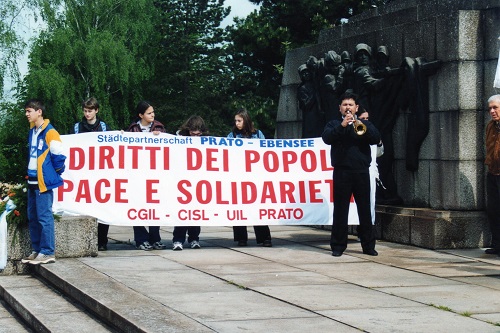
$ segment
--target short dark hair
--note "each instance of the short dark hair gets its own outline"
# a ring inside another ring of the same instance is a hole
[[[340,96],[339,101],[340,99],[340,103],[343,103],[341,102],[347,99],[350,99],[354,100],[355,104],[358,105],[358,95],[353,92],[351,91],[353,90],[347,90]]]
[[[32,108],[36,110],[40,109],[42,112],[42,116],[44,115],[45,111],[45,106],[43,102],[41,100],[37,99],[31,99],[25,102],[24,109],[28,108]]]
[[[91,97],[86,100],[82,102],[82,108],[92,109],[96,110],[99,108],[99,104],[96,98],[95,97]]]

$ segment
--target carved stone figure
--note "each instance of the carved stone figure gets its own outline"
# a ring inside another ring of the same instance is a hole
[[[321,136],[325,123],[324,115],[321,111],[319,92],[313,80],[313,71],[312,66],[308,66],[304,64],[297,68],[302,82],[300,84],[297,92],[299,107],[302,112],[302,138],[312,138]]]
[[[385,149],[384,155],[377,159],[380,177],[385,189],[377,192],[377,202],[381,204],[403,204],[402,200],[397,193],[397,187],[393,176],[394,145],[392,133],[400,110],[409,110],[408,127],[406,142],[406,168],[411,171],[416,171],[418,167],[418,156],[422,142],[428,134],[429,126],[428,76],[435,74],[442,64],[439,60],[429,62],[422,58],[405,58],[399,67],[393,69],[389,65],[389,49],[385,46],[379,46],[372,58],[372,48],[363,42],[355,46],[354,62],[351,62],[349,51],[343,51],[340,57],[333,51],[329,51],[324,58],[318,60],[312,56],[308,59],[306,68],[313,72],[307,85],[301,75],[302,82],[299,88],[299,102],[304,115],[303,134],[316,136],[321,135],[321,130],[313,133],[309,126],[322,128],[327,121],[331,120],[331,110],[338,110],[338,96],[348,89],[352,89],[359,97],[359,104],[369,112],[371,120],[380,132]],[[306,113],[312,108],[306,106],[304,95],[310,95],[315,104],[317,114],[324,114],[324,122],[322,126],[317,125],[321,117],[307,117]]]

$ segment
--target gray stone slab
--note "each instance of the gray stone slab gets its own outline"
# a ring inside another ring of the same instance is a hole
[[[262,273],[274,273],[294,271],[298,271],[300,270],[289,266],[278,263],[268,262],[263,263],[235,263],[228,265],[223,264],[215,265],[209,265],[211,264],[204,265],[198,264],[196,268],[207,273],[215,275],[245,274]]]
[[[197,302],[191,294],[178,294],[174,303],[169,303],[169,306],[177,311],[186,315],[191,318],[204,323],[208,321],[237,320],[259,320],[286,318],[309,317],[316,317],[316,314],[293,305],[249,290],[240,289],[236,289],[231,292],[210,292],[197,294],[197,299],[204,302]]]
[[[342,283],[329,285],[311,285],[293,286],[271,287],[259,287],[254,289],[259,292],[292,304],[315,311],[342,309],[373,308],[386,307],[405,307],[418,305],[418,303],[382,292],[350,284]]]
[[[93,258],[81,258],[80,261],[98,270],[125,271],[132,273],[140,271],[162,271],[186,269],[186,267],[173,261],[164,259],[160,254],[163,253],[171,253],[172,251],[161,250],[159,251],[142,251],[140,255],[134,256],[112,257],[114,256]],[[142,256],[142,252],[148,253]]]
[[[459,313],[463,313],[467,312],[471,314],[485,313],[500,313],[500,302],[496,301],[500,299],[500,291],[484,287],[465,284],[457,284],[455,285],[421,286],[388,288],[377,288],[377,290],[410,300],[424,304],[438,306],[445,306],[449,308],[454,312]]]
[[[362,263],[339,263],[319,265],[311,265],[307,264],[296,266],[299,268],[315,271],[317,273],[332,277],[343,281],[366,287],[372,288],[394,286],[415,286],[430,285],[455,284],[459,283],[450,280],[410,271],[410,270],[398,268],[372,262],[364,262]]]
[[[244,253],[237,250],[230,250],[223,248],[204,248],[206,249],[194,250],[172,251],[166,251],[160,254],[161,257],[174,261],[183,265],[190,265],[188,266],[197,265],[221,265],[238,263],[239,264],[257,264],[257,265],[270,263],[271,261],[248,255]],[[258,250],[263,251],[272,251],[274,248],[265,248],[259,247]],[[207,258],[211,258],[208,261]]]
[[[500,266],[492,265],[480,262],[474,262],[470,263],[457,263],[426,265],[417,265],[409,267],[408,268],[415,271],[436,276],[443,277],[460,277],[473,276],[496,275],[500,275]]]
[[[480,276],[476,277],[462,277],[450,278],[450,280],[458,281],[464,283],[472,285],[476,285],[485,287],[493,289],[500,290],[500,276]]]
[[[155,299],[156,295],[162,295],[171,296],[171,301],[175,301],[178,294],[192,294],[194,299],[199,292],[225,292],[234,290],[235,286],[228,283],[220,279],[199,271],[190,269],[181,271],[177,270],[169,271],[163,271],[151,273],[151,271],[142,271],[132,274],[128,274],[122,271],[118,273],[114,272],[109,273],[111,278],[142,294]],[[152,288],[150,287],[158,283],[158,281],[162,281],[161,288]]]
[[[494,313],[492,314],[480,314],[472,315],[471,318],[473,318],[492,324],[497,326],[498,328],[500,325],[500,314],[498,313]]]
[[[13,332],[18,333],[27,332],[31,332],[14,318],[10,317],[11,318],[0,318],[0,333],[11,333]]]
[[[499,332],[499,327],[483,322],[469,318],[446,311],[430,307],[418,306],[413,307],[405,307],[389,308],[385,307],[375,308],[362,308],[350,310],[340,310],[320,311],[320,313],[331,318],[358,328],[366,332],[375,333],[397,333],[418,332],[447,333],[452,332],[456,333],[487,332]]]
[[[103,273],[107,270],[103,266],[100,276],[96,276],[92,279],[75,279],[76,270],[59,270],[53,269],[54,265],[43,265],[36,272],[57,285],[71,298],[79,300],[83,305],[97,314],[105,321],[125,330],[138,329],[149,332],[157,331],[168,332],[212,332],[206,327],[178,312],[116,281]],[[74,259],[73,267],[80,264],[80,275],[84,276],[91,273],[94,269]],[[70,283],[67,278],[73,279]],[[64,261],[70,262],[71,258]],[[161,283],[156,280],[156,284]]]
[[[39,282],[26,287],[10,287],[4,288],[4,296],[12,307],[28,322],[39,328],[43,327],[47,329],[51,332],[110,332],[104,327],[79,309],[60,294],[55,292],[47,287],[43,283]]]
[[[228,320],[217,322],[206,322],[206,325],[218,333],[259,332],[275,332],[298,333],[304,333],[308,328],[312,328],[317,332],[333,332],[352,333],[359,332],[359,330],[322,316],[316,316],[311,318],[296,318],[255,320],[233,321]]]
[[[266,287],[277,286],[298,286],[308,284],[320,285],[338,283],[344,283],[342,281],[317,273],[306,271],[296,271],[288,272],[274,272],[270,273],[266,272],[262,272],[251,274],[237,274],[219,275],[220,278],[246,288]]]

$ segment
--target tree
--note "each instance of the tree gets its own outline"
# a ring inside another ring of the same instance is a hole
[[[212,134],[216,133],[220,134],[229,132],[224,124],[225,112],[223,111],[227,100],[225,93],[229,75],[226,68],[225,35],[224,30],[220,28],[220,23],[229,14],[229,10],[223,6],[224,0],[157,0],[155,3],[161,15],[161,20],[157,27],[161,37],[157,52],[155,80],[149,84],[151,88],[150,93],[158,104],[158,109],[161,115],[169,119],[166,124],[169,131],[174,132],[185,119],[194,114],[200,115],[205,119]]]
[[[145,89],[144,84],[154,72],[152,65],[153,52],[149,46],[156,43],[154,29],[157,14],[152,0],[125,1],[121,0],[40,0],[38,4],[48,27],[35,42],[30,55],[29,72],[24,81],[24,94],[26,98],[34,96],[45,101],[49,114],[61,133],[69,133],[74,123],[81,119],[81,101],[91,96],[96,97],[100,103],[100,116],[115,129],[123,128],[128,125],[131,118],[130,112],[141,97]]]
[[[333,0],[327,1],[319,0],[283,1],[277,0],[248,0],[253,3],[260,6],[260,10],[250,14],[246,19],[238,19],[229,31],[231,43],[229,51],[234,61],[233,68],[235,79],[232,85],[232,92],[241,98],[244,103],[257,107],[257,111],[249,110],[259,122],[260,127],[267,131],[266,135],[273,132],[277,109],[283,67],[287,50],[302,47],[316,42],[321,30],[341,24],[341,20],[357,14],[368,8],[387,2],[383,0],[362,1],[358,0]]]

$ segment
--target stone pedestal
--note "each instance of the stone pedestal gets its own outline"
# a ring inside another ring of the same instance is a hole
[[[58,220],[55,220],[55,226],[56,258],[84,257],[91,256],[97,256],[97,222],[95,218],[88,216],[76,216],[72,217],[62,217]],[[10,227],[7,240],[8,244],[8,257],[7,264],[4,270],[0,271],[0,275],[24,274],[28,273],[28,265],[20,263],[20,260],[31,253],[31,243],[27,226],[14,231]]]
[[[405,110],[400,110],[393,130],[394,154],[393,170],[398,192],[407,207],[420,207],[426,210],[426,216],[418,208],[410,209],[414,214],[406,214],[406,209],[393,208],[400,213],[391,212],[389,207],[380,213],[382,238],[431,248],[454,247],[471,247],[484,245],[481,241],[489,231],[484,212],[486,201],[484,155],[484,128],[490,118],[486,109],[488,97],[496,93],[493,84],[498,57],[500,29],[500,1],[494,0],[399,0],[350,18],[349,23],[321,31],[317,44],[288,51],[286,57],[278,110],[276,134],[277,138],[296,138],[301,136],[302,117],[296,94],[300,79],[297,70],[311,55],[320,58],[331,49],[340,54],[344,49],[353,54],[358,43],[367,43],[373,50],[382,45],[387,46],[390,54],[390,67],[397,68],[405,57],[424,57],[429,61],[440,60],[443,64],[436,74],[429,77],[429,132],[420,149],[418,171],[406,170],[406,139],[410,114]],[[469,240],[459,240],[468,233],[478,233],[469,236]]]

